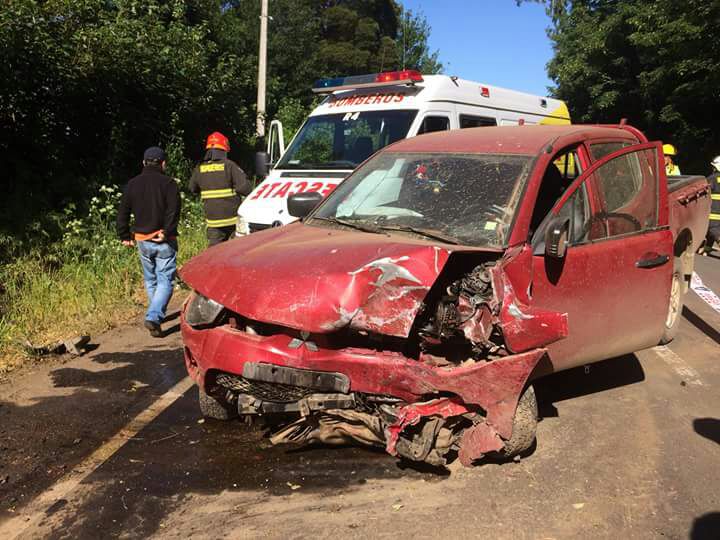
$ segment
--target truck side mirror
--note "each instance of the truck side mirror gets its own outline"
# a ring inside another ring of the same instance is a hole
[[[560,259],[564,258],[566,252],[569,236],[569,219],[565,217],[556,216],[552,218],[547,227],[545,235],[545,255],[553,258]]]
[[[304,218],[323,200],[323,196],[317,192],[303,192],[290,195],[287,202],[289,215],[298,218]]]
[[[268,175],[269,169],[269,157],[267,152],[256,152],[255,157],[255,172],[256,176],[260,177],[264,177]]]

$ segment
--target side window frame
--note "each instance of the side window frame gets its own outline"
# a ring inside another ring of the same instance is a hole
[[[423,116],[418,127],[416,135],[420,135],[424,134],[444,131],[448,131],[452,129],[450,115],[443,114],[438,112],[429,112],[424,116]],[[431,131],[422,131],[426,121],[431,118],[434,119],[442,119],[446,121],[446,128],[441,130],[440,129]]]
[[[547,164],[546,169],[551,166],[557,167],[556,162],[564,157],[567,159],[567,155],[574,155],[575,166],[580,172],[570,183],[563,193],[540,223],[536,231],[529,231],[532,233],[529,240],[534,250],[544,245],[544,237],[546,225],[551,216],[555,216],[564,206],[569,198],[573,196],[578,189],[583,189],[587,209],[591,214],[593,209],[592,205],[591,192],[584,183],[577,187],[577,181],[583,176],[585,171],[590,168],[590,158],[587,148],[581,143],[576,143],[564,147],[554,153],[553,157]],[[585,242],[577,242],[572,239],[567,246],[577,245]],[[567,170],[559,172],[566,179],[568,179]],[[543,189],[542,183],[539,190]],[[536,205],[539,204],[536,197]],[[539,198],[541,191],[538,191]]]
[[[497,118],[470,114],[464,113],[459,113],[458,118],[458,125],[459,129],[466,129],[474,127],[492,127],[498,125]],[[480,120],[483,122],[479,125],[473,126],[463,126],[463,120]]]
[[[595,184],[596,180],[595,172],[609,162],[624,155],[646,150],[653,150],[656,161],[661,155],[661,144],[657,142],[647,142],[627,146],[605,156],[601,159],[593,162],[571,185],[552,209],[551,213],[556,216],[568,200],[580,186],[586,185],[586,195],[590,204],[591,219],[599,212],[603,211],[598,192],[598,188]],[[580,245],[588,243],[594,243],[625,238],[629,236],[645,234],[651,231],[667,228],[667,224],[662,225],[660,210],[660,202],[661,190],[658,184],[656,194],[656,226],[651,228],[590,240],[572,245]],[[585,147],[586,157],[592,158],[586,143]],[[659,168],[656,172],[656,179],[659,185]],[[661,167],[659,161],[655,167]]]

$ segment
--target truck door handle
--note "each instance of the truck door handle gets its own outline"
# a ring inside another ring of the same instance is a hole
[[[642,258],[636,262],[636,268],[651,268],[655,267],[660,266],[668,262],[671,258],[667,255],[657,255],[651,258]]]

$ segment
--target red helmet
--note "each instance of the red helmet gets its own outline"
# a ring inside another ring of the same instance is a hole
[[[206,143],[206,149],[216,148],[228,151],[230,150],[229,142],[227,138],[222,133],[218,132],[212,132],[208,137]]]

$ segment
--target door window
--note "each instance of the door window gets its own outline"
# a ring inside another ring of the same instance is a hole
[[[590,145],[590,153],[592,157],[593,161],[598,161],[604,157],[625,147],[631,144],[628,142],[608,142],[606,143],[598,143]]]
[[[423,121],[419,129],[417,134],[419,135],[432,132],[450,130],[450,121],[449,117],[445,116],[426,116]]]
[[[593,173],[591,178],[597,194],[598,206],[592,219],[594,223],[590,231],[590,240],[594,240],[647,230],[655,228],[658,222],[657,215],[658,188],[657,183],[657,155],[653,148],[626,153],[619,156],[602,165]]]

